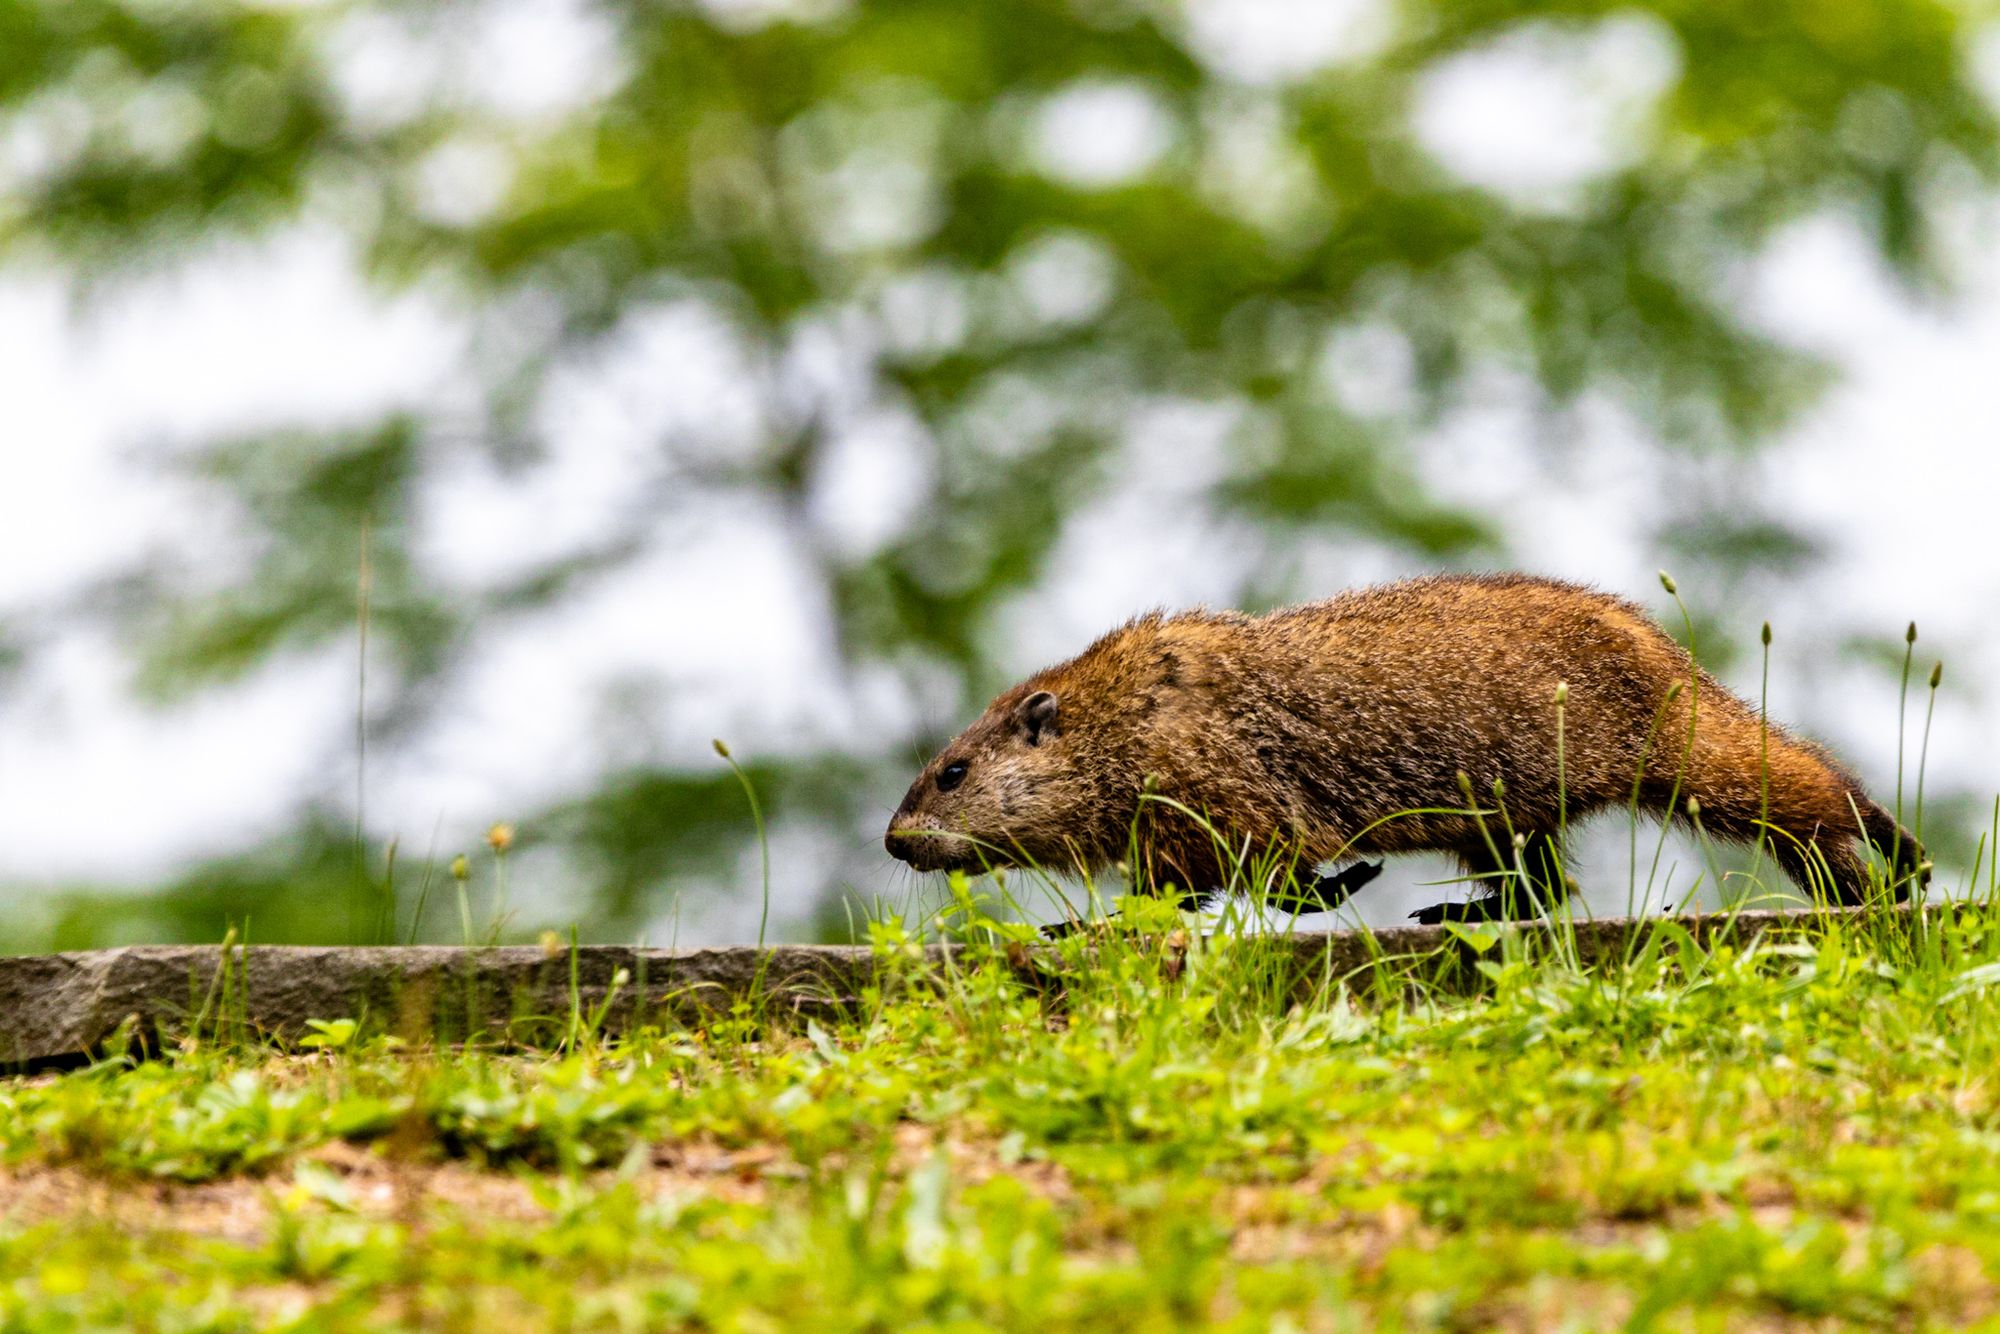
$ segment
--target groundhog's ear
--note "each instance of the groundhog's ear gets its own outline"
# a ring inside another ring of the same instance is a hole
[[[1055,695],[1047,691],[1038,691],[1025,698],[1016,708],[1014,718],[1017,732],[1029,745],[1038,745],[1044,737],[1055,733],[1058,711],[1058,701]]]

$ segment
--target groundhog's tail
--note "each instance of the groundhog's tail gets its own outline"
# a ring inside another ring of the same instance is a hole
[[[1696,752],[1691,785],[1702,806],[1703,822],[1711,831],[1744,842],[1768,836],[1779,863],[1801,889],[1814,894],[1822,887],[1838,902],[1861,903],[1867,895],[1868,875],[1853,841],[1863,837],[1890,862],[1889,880],[1899,899],[1927,881],[1926,856],[1920,842],[1823,748],[1764,725],[1759,718],[1718,691],[1710,723]]]
[[[1867,839],[1890,864],[1891,883],[1896,886],[1899,899],[1909,893],[1912,885],[1920,889],[1930,882],[1930,865],[1923,847],[1911,832],[1899,824],[1890,812],[1864,795],[1856,788],[1851,791]]]
[[[1919,840],[1892,813],[1870,797],[1860,782],[1825,748],[1815,743],[1787,737],[1787,742],[1822,765],[1844,790],[1843,799],[1851,811],[1844,825],[1851,835],[1856,830],[1855,817],[1859,818],[1859,833],[1888,863],[1888,882],[1899,902],[1928,884],[1930,879],[1929,860]]]

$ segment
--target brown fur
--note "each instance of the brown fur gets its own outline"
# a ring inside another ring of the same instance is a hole
[[[1757,711],[1708,676],[1631,602],[1546,578],[1432,576],[1252,617],[1227,611],[1142,616],[1006,692],[923,771],[895,814],[886,839],[890,853],[924,870],[1030,863],[1088,872],[1136,855],[1139,884],[1200,892],[1228,885],[1231,859],[1180,803],[1228,835],[1235,854],[1276,851],[1304,867],[1346,856],[1433,850],[1457,854],[1470,874],[1502,880],[1515,863],[1506,829],[1524,834],[1526,869],[1559,894],[1555,840],[1563,822],[1628,803],[1637,780],[1640,808],[1661,816],[1695,798],[1707,833],[1743,842],[1756,838],[1767,809],[1772,851],[1795,882],[1846,903],[1859,900],[1867,883],[1855,836],[1895,853],[1898,875],[1918,870],[1922,849],[1822,750],[1761,722]],[[1465,813],[1461,771],[1485,809],[1506,812],[1480,821]],[[967,765],[960,785],[941,792],[938,775],[955,762]],[[1556,691],[1567,683],[1559,775]],[[1028,703],[1051,715],[1039,731],[1021,714]]]

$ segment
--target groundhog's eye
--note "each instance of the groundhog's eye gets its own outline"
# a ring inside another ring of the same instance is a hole
[[[948,792],[959,786],[966,777],[968,766],[965,761],[956,761],[941,769],[936,778],[936,786],[940,792]]]

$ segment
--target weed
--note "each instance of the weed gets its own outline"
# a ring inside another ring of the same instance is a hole
[[[0,1233],[0,1318],[15,1327],[265,1322],[278,1302],[307,1300],[318,1327],[344,1329],[502,1309],[521,1325],[755,1327],[811,1316],[816,1327],[1191,1325],[1421,1327],[1479,1324],[1943,1324],[1980,1315],[2000,1299],[2000,986],[2000,911],[1981,903],[1929,915],[1829,915],[1733,944],[1662,921],[1632,953],[1583,966],[1534,931],[1462,926],[1447,950],[1341,978],[1295,975],[1283,937],[1200,935],[1169,903],[1133,903],[1111,929],[1058,942],[1041,960],[1063,997],[1055,1009],[1020,967],[1017,925],[985,916],[961,884],[951,925],[961,944],[948,969],[911,969],[854,1010],[786,1023],[775,1009],[612,1037],[579,1001],[564,1048],[548,1053],[412,1050],[329,1020],[309,1057],[221,1039],[153,1061],[0,1084],[0,1152],[17,1201]],[[905,960],[916,940],[897,923],[876,923],[877,951]],[[112,1182],[111,1203],[89,1205],[88,1180]],[[124,1180],[190,1183],[133,1194]],[[113,1271],[120,1284],[77,1283],[74,1275]]]
[[[11,1200],[0,1228],[0,1328],[474,1327],[824,1329],[1947,1327],[2000,1313],[2000,883],[2000,805],[1951,903],[1889,912],[1888,873],[1872,868],[1873,907],[1804,916],[1749,936],[1706,920],[1649,922],[1621,950],[1588,951],[1568,910],[1536,926],[1452,924],[1439,948],[1399,954],[1375,937],[1365,964],[1339,974],[1256,911],[1301,868],[1212,832],[1232,868],[1218,922],[1124,873],[1082,882],[1086,904],[1118,915],[1051,943],[1019,919],[1022,890],[1066,891],[1036,868],[948,879],[937,911],[862,922],[876,968],[857,1003],[796,1016],[764,993],[686,1026],[651,1021],[647,977],[623,974],[587,1003],[570,935],[568,1012],[545,1017],[551,1051],[372,1032],[364,1016],[326,1018],[289,1055],[249,1041],[239,935],[190,999],[190,1040],[152,1062],[119,1055],[73,1073],[0,1081],[0,1164]],[[1477,795],[1466,780],[1463,805],[1499,850],[1515,840],[1503,786]],[[464,858],[450,864],[465,942],[478,943]],[[1504,883],[1534,892],[1518,844]],[[467,970],[466,1036],[486,1012]],[[504,841],[495,841],[497,914],[504,911]],[[639,1022],[612,1031],[629,987]],[[1921,811],[1930,712],[1913,795]]]

